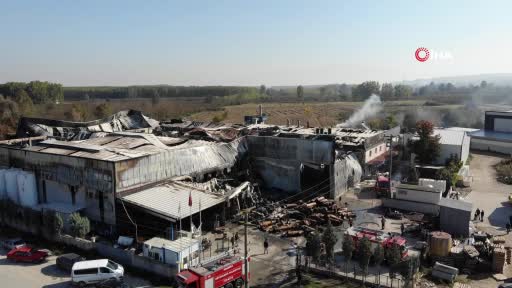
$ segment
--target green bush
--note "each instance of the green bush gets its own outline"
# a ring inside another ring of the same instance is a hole
[[[78,213],[72,213],[69,218],[69,221],[71,233],[74,237],[78,237],[83,238],[90,232],[90,223],[88,218],[87,217],[83,217]]]

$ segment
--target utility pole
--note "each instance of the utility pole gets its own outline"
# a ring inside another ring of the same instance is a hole
[[[302,280],[301,267],[301,248],[298,244],[296,247],[296,270],[297,284],[299,288],[301,287],[301,278]]]
[[[248,220],[249,210],[246,210],[245,212],[244,231],[245,236],[244,237],[244,261],[245,263],[244,267],[245,281],[245,288],[249,288],[248,269],[249,262],[248,261],[248,226],[247,228]]]

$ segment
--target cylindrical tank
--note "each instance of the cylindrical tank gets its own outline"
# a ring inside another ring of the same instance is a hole
[[[18,192],[18,198],[21,205],[27,207],[32,207],[38,204],[37,189],[35,175],[32,173],[24,171],[20,171],[17,176]]]
[[[445,232],[437,231],[435,231],[430,233],[429,248],[430,254],[433,256],[448,256],[450,252],[452,245],[452,240],[451,235]]]
[[[20,170],[15,168],[10,168],[12,169],[7,170],[4,175],[5,181],[6,193],[9,199],[17,204],[19,203],[18,195],[17,174],[18,174]]]
[[[7,197],[6,189],[5,184],[5,176],[4,176],[6,171],[8,171],[5,169],[0,169],[0,199],[3,199]]]

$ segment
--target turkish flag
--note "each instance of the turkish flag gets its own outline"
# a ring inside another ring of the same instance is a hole
[[[189,193],[189,199],[188,204],[190,208],[192,205],[192,199],[191,190]]]

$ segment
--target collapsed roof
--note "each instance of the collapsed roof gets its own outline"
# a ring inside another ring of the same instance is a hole
[[[38,118],[22,117],[19,121],[16,135],[18,138],[42,136],[49,136],[64,140],[79,140],[88,139],[94,132],[111,132],[132,131],[140,129],[155,128],[159,126],[159,122],[144,115],[141,111],[131,110],[118,111],[113,115],[106,118],[87,122],[76,122]]]

